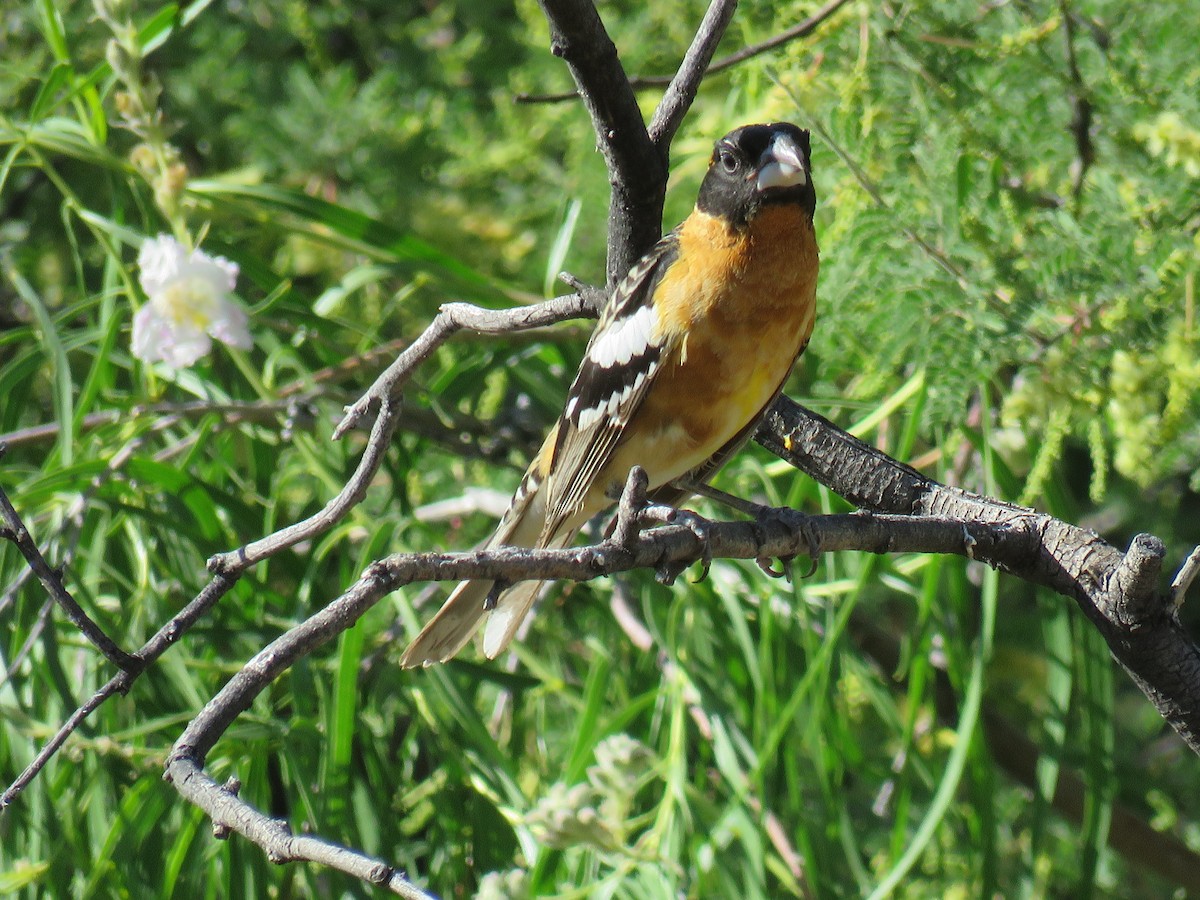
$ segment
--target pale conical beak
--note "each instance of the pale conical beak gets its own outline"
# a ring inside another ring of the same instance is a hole
[[[806,183],[807,177],[799,149],[789,135],[777,134],[759,161],[757,180],[757,187],[760,192],[773,189],[781,189],[802,186]]]

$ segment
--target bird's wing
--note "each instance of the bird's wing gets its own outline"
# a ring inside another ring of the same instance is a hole
[[[632,268],[616,289],[588,345],[579,370],[571,386],[564,411],[557,424],[547,480],[548,495],[543,541],[551,539],[564,523],[580,510],[599,473],[606,467],[629,424],[655,380],[672,339],[661,332],[653,296],[665,274],[678,257],[679,244],[676,232],[668,234]]]

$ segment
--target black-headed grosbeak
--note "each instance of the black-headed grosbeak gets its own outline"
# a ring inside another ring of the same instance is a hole
[[[813,331],[818,260],[808,132],[786,123],[739,127],[717,142],[693,212],[635,265],[614,292],[589,343],[561,415],[525,474],[488,547],[562,548],[569,543],[587,520],[610,505],[635,464],[646,469],[652,499],[677,504],[689,492],[672,484],[676,479],[707,480],[751,435],[780,390]],[[483,650],[494,659],[511,641],[531,607],[542,583],[518,582],[487,602],[495,582],[467,581],[460,584],[400,659],[404,668],[444,661],[462,649],[486,615]]]

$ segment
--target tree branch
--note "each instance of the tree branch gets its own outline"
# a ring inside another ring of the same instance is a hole
[[[804,21],[765,41],[751,45],[711,63],[702,76],[706,78],[754,57],[778,48],[794,40],[810,35],[850,0],[832,0]],[[527,104],[560,102],[574,100],[580,96],[578,90],[547,94],[517,94],[514,101]],[[670,86],[674,76],[633,76],[628,79],[630,86],[636,91]]]
[[[1071,167],[1073,199],[1077,205],[1080,201],[1087,173],[1095,161],[1095,147],[1091,133],[1092,127],[1093,109],[1088,90],[1078,66],[1075,45],[1075,28],[1074,17],[1066,0],[1060,0],[1060,7],[1069,81],[1071,88],[1070,96],[1072,116],[1069,128],[1075,141],[1076,157]]]
[[[397,402],[404,387],[420,365],[439,347],[459,330],[466,329],[485,334],[502,334],[555,324],[570,318],[597,317],[603,304],[604,293],[593,288],[589,292],[581,291],[528,307],[521,307],[505,310],[490,310],[464,303],[445,303],[428,327],[376,380],[357,402],[347,408],[345,416],[335,429],[333,436],[335,440],[372,419],[383,402]]]
[[[618,58],[617,51],[591,0],[538,0],[550,25],[551,52],[566,61],[590,116],[601,153],[605,160],[612,190],[608,227],[607,283],[611,289],[660,237],[667,171],[667,156],[649,137],[634,94]]]
[[[300,861],[318,863],[360,879],[368,884],[383,888],[407,900],[435,900],[432,896],[413,885],[403,873],[385,863],[357,851],[306,835],[295,836],[285,822],[266,816],[237,796],[237,782],[221,786],[204,773],[190,756],[173,754],[168,761],[164,778],[175,786],[182,796],[206,812],[212,821],[215,837],[224,838],[233,830],[263,848],[272,863],[281,864]]]
[[[1022,553],[1001,558],[985,547],[975,547],[974,556],[1028,581],[1044,585],[1074,600],[1099,630],[1112,652],[1170,725],[1196,753],[1200,753],[1200,649],[1183,628],[1170,594],[1156,587],[1165,550],[1159,538],[1139,534],[1125,555],[1095,534],[1036,511],[942,485],[865,444],[787,398],[780,397],[755,437],[761,444],[860,508],[904,515],[946,517],[1016,529],[1029,540]]]
[[[166,776],[184,796],[202,806],[219,827],[235,830],[262,846],[275,861],[303,859],[322,862],[363,878],[364,870],[380,880],[373,883],[408,884],[390,866],[321,841],[297,839],[280,823],[270,819],[203,774],[204,760],[222,734],[270,683],[294,663],[351,626],[380,599],[400,587],[419,581],[456,581],[469,578],[501,579],[507,582],[535,579],[587,580],[639,568],[654,568],[671,576],[689,564],[715,556],[756,560],[766,556],[790,557],[815,545],[825,550],[858,550],[868,552],[933,552],[966,554],[969,547],[985,547],[999,556],[1007,555],[1000,544],[1016,546],[1021,537],[1012,529],[941,519],[854,513],[814,517],[780,517],[753,522],[706,522],[702,536],[691,526],[668,525],[635,535],[621,527],[619,536],[588,547],[551,550],[504,548],[464,553],[398,553],[372,564],[353,586],[319,612],[279,637],[248,662],[212,699],[188,725],[169,755]]]
[[[0,796],[0,811],[12,803],[92,712],[113,696],[126,694],[135,680],[160,656],[209,611],[236,583],[238,576],[218,576],[213,578],[197,596],[183,610],[164,625],[138,651],[136,655],[143,667],[136,671],[122,671],[97,691],[87,702],[80,706],[43,747],[22,773]]]

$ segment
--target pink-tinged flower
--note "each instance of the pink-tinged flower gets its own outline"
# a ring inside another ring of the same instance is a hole
[[[138,256],[139,280],[149,302],[136,313],[133,323],[132,353],[145,362],[162,361],[176,368],[188,367],[210,352],[213,337],[231,347],[248,350],[252,345],[246,311],[232,296],[238,272],[238,266],[222,257],[212,257],[199,250],[190,251],[168,234],[144,241]]]

